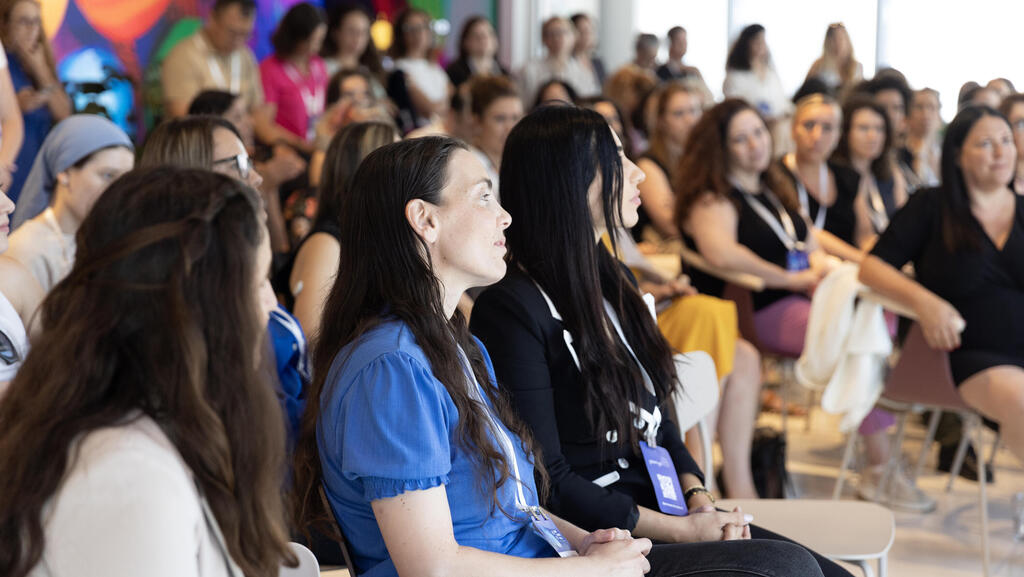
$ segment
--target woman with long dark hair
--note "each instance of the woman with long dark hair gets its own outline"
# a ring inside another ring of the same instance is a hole
[[[317,210],[311,230],[296,249],[294,259],[282,272],[287,284],[289,300],[293,302],[292,310],[307,335],[318,335],[323,307],[334,280],[338,268],[340,227],[344,198],[351,190],[353,177],[360,162],[371,152],[400,138],[394,126],[380,122],[353,123],[340,131],[334,138],[325,155],[323,181],[319,188]]]
[[[877,235],[884,231],[893,215],[908,199],[906,182],[893,157],[893,130],[890,117],[882,106],[866,96],[855,96],[848,100],[843,109],[842,135],[832,157],[835,162],[856,171],[861,176],[857,196],[859,217],[856,237],[861,247],[869,247]]]
[[[329,77],[341,70],[352,69],[361,69],[373,76],[375,93],[382,97],[382,89],[380,85],[385,73],[379,53],[371,38],[370,31],[372,21],[371,16],[364,7],[354,4],[343,4],[332,7],[327,14],[327,31],[322,44],[320,54],[324,61]]]
[[[276,107],[276,121],[290,136],[298,150],[308,153],[312,153],[316,121],[324,112],[329,75],[324,62],[319,55],[327,30],[324,14],[320,8],[309,3],[303,2],[294,5],[286,12],[272,35],[274,53],[260,63],[260,72],[266,101]]]
[[[388,80],[388,93],[399,108],[398,124],[407,132],[430,123],[447,111],[453,88],[447,74],[435,61],[433,51],[435,39],[430,15],[423,10],[408,8],[397,17],[394,24],[395,37],[390,52],[395,68]]]
[[[509,136],[502,168],[502,202],[515,220],[508,232],[511,268],[505,278],[479,296],[473,309],[472,330],[492,351],[496,374],[540,446],[551,483],[550,510],[585,529],[611,526],[662,542],[686,544],[687,557],[676,561],[680,567],[722,570],[715,558],[722,541],[777,537],[747,524],[740,511],[718,512],[703,482],[704,476],[688,452],[674,423],[661,414],[661,406],[679,384],[672,352],[628,271],[599,241],[606,233],[635,224],[643,172],[623,155],[617,138],[599,113],[574,107],[544,107],[525,117]],[[783,542],[734,542],[730,569],[762,575],[774,561],[762,552]],[[819,572],[802,551],[806,575]]]
[[[1024,427],[1019,417],[1024,407],[1024,284],[1024,202],[1009,186],[1014,177],[1016,154],[1013,132],[1005,117],[989,107],[974,106],[963,109],[947,128],[941,154],[942,186],[917,192],[896,215],[860,268],[860,280],[875,290],[893,298],[917,312],[925,338],[932,347],[948,351],[953,377],[965,402],[999,424],[1003,440],[1017,457],[1024,460]],[[913,281],[898,271],[906,262],[914,262],[916,277]]]
[[[650,549],[651,575],[669,575],[687,551],[656,547],[619,529],[588,533],[538,507],[544,476],[535,484],[532,443],[497,387],[487,350],[470,334],[456,305],[466,288],[494,283],[506,273],[504,231],[511,221],[491,187],[484,168],[460,142],[444,137],[426,137],[388,145],[370,154],[360,166],[342,211],[339,279],[331,290],[315,355],[315,380],[296,463],[299,520],[304,524],[326,515],[317,492],[322,483],[330,508],[350,542],[357,572],[392,576],[510,574],[551,575],[640,575],[649,569],[644,556]],[[779,544],[770,554],[779,574],[799,574],[810,559],[796,547]],[[573,559],[555,560],[556,549],[564,556],[582,555]],[[732,551],[739,545],[726,543],[722,551]],[[732,514],[731,521],[742,524],[741,515]]]
[[[283,482],[283,424],[272,390],[257,374],[260,338],[274,300],[266,276],[272,254],[258,194],[243,183],[211,172],[165,168],[134,171],[112,184],[79,229],[75,267],[42,304],[42,331],[0,406],[0,523],[0,573],[10,576],[49,575],[275,576],[289,553],[280,488]]]
[[[463,83],[477,76],[508,76],[508,71],[497,61],[498,40],[492,24],[485,16],[475,15],[466,20],[460,32],[458,45],[459,55],[457,59],[447,66],[446,71],[453,85],[456,89]]]
[[[783,88],[770,54],[766,40],[766,30],[761,24],[752,24],[743,29],[729,50],[726,65],[726,74],[723,84],[723,93],[728,98],[743,98],[764,116],[773,135],[777,151],[785,152],[788,147],[788,119],[792,110],[792,103]]]

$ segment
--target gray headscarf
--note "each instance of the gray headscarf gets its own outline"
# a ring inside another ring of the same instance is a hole
[[[106,118],[92,114],[75,114],[55,125],[47,136],[38,153],[23,187],[11,220],[13,229],[44,211],[51,201],[58,174],[67,170],[82,159],[99,150],[115,146],[123,146],[133,150],[132,142],[122,129]]]

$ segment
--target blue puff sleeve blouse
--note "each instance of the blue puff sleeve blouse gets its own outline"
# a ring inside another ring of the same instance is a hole
[[[556,553],[532,531],[527,515],[515,509],[515,481],[507,481],[498,491],[499,508],[492,508],[491,496],[483,494],[471,458],[455,441],[459,414],[444,385],[433,376],[429,362],[405,323],[394,320],[381,323],[344,348],[336,357],[328,375],[321,399],[322,410],[317,426],[317,439],[327,497],[346,537],[359,573],[372,577],[397,575],[370,506],[371,501],[393,497],[405,492],[445,485],[456,542],[463,546],[521,557],[551,557]],[[519,439],[505,428],[512,441],[528,505],[538,505],[532,461],[523,452]],[[490,358],[480,341],[475,341],[485,359],[490,382],[483,386],[494,386],[495,379]]]

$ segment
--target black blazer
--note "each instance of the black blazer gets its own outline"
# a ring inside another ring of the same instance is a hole
[[[616,527],[633,530],[639,517],[638,505],[658,510],[655,493],[641,456],[628,446],[618,446],[603,442],[606,433],[595,431],[585,415],[583,390],[579,372],[564,341],[562,323],[554,319],[536,285],[519,269],[511,267],[502,281],[484,291],[475,302],[471,318],[471,331],[485,344],[493,363],[499,386],[510,394],[514,409],[531,430],[543,453],[543,461],[550,477],[551,487],[547,505],[552,512],[587,530]],[[663,420],[656,441],[671,454],[678,474],[692,473],[703,481],[703,474],[683,444],[677,427],[663,409]],[[620,480],[603,489],[591,481],[613,471],[619,472]],[[651,412],[658,400],[651,394],[644,408]]]

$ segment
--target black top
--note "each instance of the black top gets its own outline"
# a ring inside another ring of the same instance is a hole
[[[739,190],[735,187],[730,190],[729,198],[737,208],[738,213],[737,230],[737,242],[748,248],[764,260],[786,269],[788,250],[772,229],[748,204]],[[726,284],[724,280],[690,268],[687,272],[693,285],[701,293],[722,298]],[[757,311],[796,293],[782,289],[767,289],[752,293],[753,307]],[[806,242],[808,234],[808,228],[804,219],[796,212],[786,209],[794,223],[797,236],[801,241]],[[773,214],[778,214],[771,202],[762,194],[752,195],[755,202],[761,203]],[[696,242],[684,232],[683,239],[687,247],[697,251]]]
[[[453,86],[457,88],[463,83],[469,80],[474,74],[469,65],[468,60],[460,58],[447,65],[446,71]],[[483,74],[508,76],[508,72],[497,60],[493,60],[491,70],[480,72]]]
[[[998,250],[977,220],[970,216],[981,241],[978,251],[961,250],[950,254],[942,239],[941,191],[937,188],[918,191],[895,216],[871,253],[898,269],[909,261],[914,263],[917,281],[956,308],[967,323],[961,338],[961,347],[949,354],[954,380],[959,384],[977,372],[996,365],[1006,364],[1024,367],[1024,202],[1016,195],[1015,219],[1008,239],[1002,250]]]
[[[856,239],[856,215],[854,207],[857,196],[860,179],[859,175],[854,169],[828,162],[828,167],[835,179],[836,187],[836,199],[832,206],[828,207],[825,217],[824,229],[850,245],[857,246]],[[820,206],[817,200],[812,195],[808,194],[809,213],[808,218],[813,224],[817,217]],[[789,177],[795,188],[797,182],[796,177],[780,158],[776,163],[783,174]]]
[[[662,81],[680,80],[695,75],[691,73],[689,68],[685,68],[681,70],[677,71],[667,63],[660,65],[656,68],[655,72],[658,78]]]
[[[272,284],[275,291],[282,299],[284,307],[290,312],[294,310],[295,296],[291,293],[290,278],[298,253],[304,245],[314,234],[321,233],[328,234],[340,243],[340,231],[336,225],[315,223],[311,230],[288,256],[286,263],[273,275]]]
[[[562,323],[552,317],[543,296],[530,278],[517,268],[511,268],[502,281],[484,291],[475,302],[470,325],[472,332],[483,342],[490,354],[499,385],[509,393],[518,416],[526,423],[543,452],[544,463],[550,477],[551,489],[547,506],[552,512],[589,531],[611,527],[633,530],[639,517],[638,505],[658,510],[657,500],[642,458],[631,447],[605,443],[605,432],[596,431],[586,416],[584,406],[585,395],[579,372],[564,341]],[[688,452],[672,419],[664,414],[656,442],[667,449],[679,474],[692,473],[703,481],[703,474]],[[605,488],[591,481],[614,471],[619,473],[621,479]],[[652,412],[658,400],[651,394],[643,407]]]

